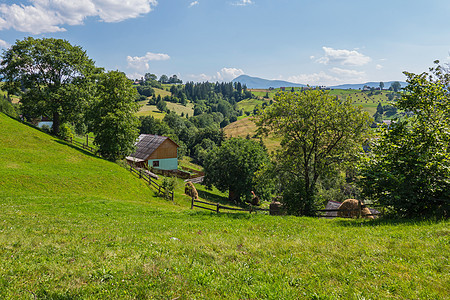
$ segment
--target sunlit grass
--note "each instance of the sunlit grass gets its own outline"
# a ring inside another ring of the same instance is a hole
[[[184,194],[184,182],[177,179],[174,203],[155,196],[155,191],[124,168],[85,153],[30,127],[23,125],[0,114],[0,299],[301,299],[447,299],[450,285],[449,255],[450,251],[450,230],[448,221],[331,220],[243,213],[217,214],[189,208],[189,198]],[[197,185],[201,199],[226,201],[226,194]]]

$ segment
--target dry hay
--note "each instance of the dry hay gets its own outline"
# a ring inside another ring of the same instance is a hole
[[[251,205],[253,205],[257,206],[261,204],[260,199],[252,190],[251,192],[252,194]]]
[[[339,206],[337,214],[338,217],[349,217],[353,218],[358,216],[359,202],[358,200],[354,199],[347,199]],[[361,217],[370,218],[368,219],[373,219],[373,216],[371,216],[371,211],[361,202],[362,207],[361,212]]]
[[[198,193],[193,183],[189,181],[185,183],[185,194],[195,199],[198,199]]]

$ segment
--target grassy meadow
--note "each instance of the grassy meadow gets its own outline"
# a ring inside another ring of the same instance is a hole
[[[183,195],[183,181],[177,181],[174,203],[160,198],[141,180],[119,165],[101,159],[0,114],[0,299],[276,299],[448,299],[450,283],[449,255],[450,251],[450,230],[448,221],[331,220],[243,213],[217,214],[197,209],[189,210],[189,197]],[[198,186],[202,199],[223,199],[227,195]]]
[[[156,105],[147,105],[148,101],[144,100],[145,101],[139,101],[140,108],[136,115],[139,116],[148,116],[148,115],[152,116],[157,119],[163,119],[166,114],[167,113],[161,112],[157,109]],[[189,103],[185,106],[182,105],[178,103],[166,102],[168,110],[169,109],[172,113],[172,111],[178,114],[180,116],[182,112],[185,115],[193,116],[194,111],[193,107],[195,106],[191,103]]]

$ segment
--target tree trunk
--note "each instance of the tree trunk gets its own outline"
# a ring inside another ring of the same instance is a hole
[[[58,135],[59,134],[60,124],[60,114],[58,112],[54,112],[53,115],[53,121],[52,130],[54,135]]]
[[[239,195],[234,192],[235,191],[229,190],[229,201],[231,202],[238,203],[239,201],[239,197],[240,199]]]

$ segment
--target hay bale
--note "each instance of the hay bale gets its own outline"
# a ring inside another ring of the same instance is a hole
[[[347,199],[339,206],[337,214],[338,217],[349,217],[353,218],[358,216],[359,202],[358,200],[354,199]],[[368,219],[373,219],[373,215],[372,217],[369,209],[361,202],[362,208],[361,213],[361,217],[370,218]]]
[[[250,203],[255,206],[261,205],[260,204],[260,198],[252,191],[251,190],[252,195],[252,199]]]
[[[271,202],[269,208],[269,214],[272,215],[282,215],[284,214],[283,207],[282,203],[274,200],[274,201]]]
[[[198,199],[198,193],[193,183],[189,181],[185,183],[185,194],[189,196],[195,198],[193,199]]]

